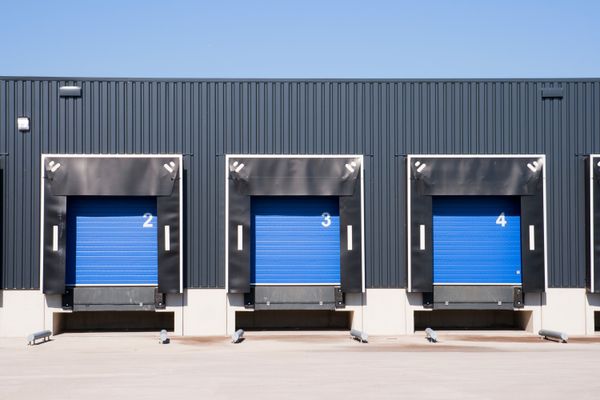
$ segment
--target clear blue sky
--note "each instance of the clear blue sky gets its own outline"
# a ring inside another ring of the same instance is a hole
[[[524,0],[474,1],[451,0],[441,1],[312,1],[255,1],[79,0],[0,0],[0,75],[238,78],[427,78],[596,77],[600,76],[600,0],[579,1]]]

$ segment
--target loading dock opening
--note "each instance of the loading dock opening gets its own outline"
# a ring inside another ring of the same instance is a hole
[[[419,331],[428,328],[443,330],[509,330],[533,332],[532,317],[532,311],[494,310],[433,310],[429,311],[415,311],[414,316],[414,330]]]
[[[174,312],[132,311],[86,311],[84,312],[59,312],[53,314],[53,331],[54,335],[61,333],[72,332],[157,332],[163,329],[170,331],[174,331]]]
[[[407,228],[409,292],[422,293],[423,307],[428,308],[450,310],[512,310],[524,307],[524,293],[542,293],[547,286],[545,184],[545,155],[409,155],[407,159],[407,191],[408,201]]]
[[[236,329],[253,330],[349,330],[352,325],[353,312],[347,311],[315,310],[260,310],[262,311],[244,312],[236,312]]]
[[[296,310],[332,310],[345,307],[345,293],[364,293],[363,189],[362,178],[363,157],[357,155],[226,155],[226,253],[227,290],[230,295],[243,294],[245,307],[257,310],[288,310],[290,315],[301,316]],[[298,320],[299,327],[304,321]]]
[[[41,228],[41,265],[42,289],[44,294],[61,294],[63,309],[79,312],[96,311],[151,311],[165,307],[167,295],[181,293],[183,289],[182,226],[182,155],[44,154],[41,161],[41,195],[42,203]]]

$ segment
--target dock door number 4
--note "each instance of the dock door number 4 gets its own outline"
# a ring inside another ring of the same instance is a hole
[[[504,211],[497,217],[496,222],[496,224],[500,225],[504,228],[506,226],[507,222]]]

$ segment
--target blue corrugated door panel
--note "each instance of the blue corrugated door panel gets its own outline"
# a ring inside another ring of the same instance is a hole
[[[308,197],[252,197],[252,212],[252,284],[340,284],[340,236],[339,201],[337,197]]]
[[[521,285],[521,247],[520,224],[520,203],[518,197],[504,196],[441,196],[433,198],[433,254],[434,284],[504,284]]]
[[[111,197],[73,196],[68,198],[67,207],[67,266],[66,281],[67,285],[157,285],[158,281],[157,206],[155,197]]]

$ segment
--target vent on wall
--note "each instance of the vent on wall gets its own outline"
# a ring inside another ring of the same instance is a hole
[[[62,97],[81,97],[82,91],[82,90],[81,86],[61,86],[59,89],[59,96]]]
[[[561,87],[547,87],[541,89],[541,98],[544,99],[562,99],[563,97],[563,88]]]

